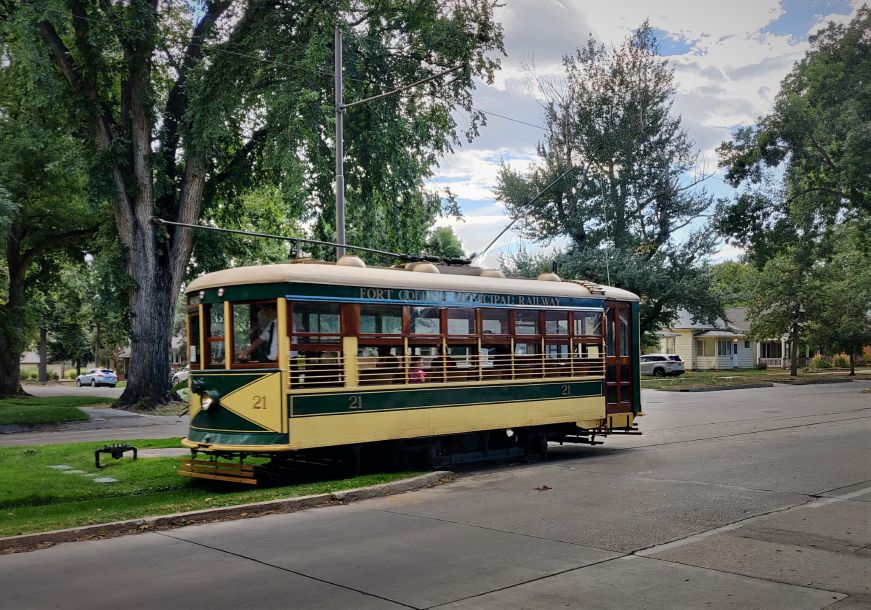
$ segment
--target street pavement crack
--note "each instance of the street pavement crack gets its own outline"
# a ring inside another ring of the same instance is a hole
[[[623,551],[600,547],[568,541],[561,540],[543,536],[538,536],[526,533],[506,530],[458,521],[424,515],[418,515],[395,510],[379,509],[375,509],[367,508],[367,510],[421,519],[466,527],[503,534],[511,535],[550,542],[597,550],[614,553],[623,553]]]
[[[544,580],[565,574],[581,570],[614,561],[627,557],[630,554],[621,554],[620,556],[606,559],[599,561],[558,571],[553,573],[526,580],[472,595],[459,598],[427,607],[422,610],[430,610],[462,601],[479,598],[490,594],[508,590],[521,586]],[[596,547],[587,547],[591,549]]]
[[[417,607],[395,600],[369,592],[351,587],[307,574],[292,569],[277,565],[245,555],[199,542],[193,541],[164,532],[156,531],[152,533],[176,540],[212,550],[272,568],[318,582],[340,588],[404,607],[419,610]]]

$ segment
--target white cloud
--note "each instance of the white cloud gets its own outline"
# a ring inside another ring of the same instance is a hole
[[[496,185],[500,164],[504,163],[517,170],[523,170],[536,161],[534,150],[517,151],[505,148],[495,150],[485,150],[463,149],[441,160],[436,175],[438,181],[431,184],[435,187],[449,187],[459,198],[474,201],[493,201],[495,197],[494,189]]]
[[[493,86],[478,84],[473,105],[535,125],[543,125],[542,110],[529,81],[526,66],[533,63],[538,76],[561,76],[561,58],[583,44],[590,34],[609,45],[617,45],[648,17],[652,26],[689,47],[687,53],[668,57],[674,69],[677,89],[674,112],[682,116],[683,125],[700,152],[700,170],[714,171],[717,161],[715,148],[730,136],[736,126],[750,124],[770,110],[782,79],[809,48],[804,32],[783,35],[762,31],[786,12],[783,0],[736,0],[718,3],[693,0],[622,0],[618,2],[594,2],[590,0],[512,0],[498,8],[496,18],[503,24],[507,54]],[[467,202],[493,202],[499,163],[504,161],[521,170],[536,162],[535,147],[544,137],[543,130],[491,116],[478,139],[442,160],[433,186],[447,186]],[[477,209],[454,227],[470,252],[483,247],[508,221],[498,206],[486,210]],[[845,22],[852,15],[825,15],[813,25],[812,31],[831,20]],[[519,243],[516,234],[510,233],[497,248]],[[724,248],[718,256],[737,256],[741,253]],[[854,14],[865,0],[851,0]],[[461,127],[466,117],[457,116]]]

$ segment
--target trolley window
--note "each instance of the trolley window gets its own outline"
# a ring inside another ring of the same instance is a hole
[[[446,310],[447,328],[447,334],[451,336],[475,336],[477,332],[476,327],[476,314],[475,310],[469,309],[462,309],[450,308]]]
[[[601,336],[601,321],[602,315],[598,312],[583,312],[577,311],[573,313],[574,319],[574,336]]]
[[[225,329],[223,303],[218,303],[206,306],[206,349],[207,365],[211,368],[223,367],[225,363],[224,334]]]
[[[619,313],[620,335],[620,356],[629,356],[629,343],[630,331],[629,312],[626,307],[622,307]]]
[[[402,320],[402,306],[389,306],[364,304],[360,306],[360,333],[368,335],[401,335],[403,331]]]
[[[606,356],[612,356],[616,355],[616,319],[614,307],[606,310]]]
[[[231,333],[233,349],[233,363],[237,364],[245,362],[270,362],[273,344],[276,348],[272,361],[277,360],[277,324],[272,323],[275,318],[276,306],[274,301],[248,303],[231,303],[232,319]],[[249,350],[256,342],[257,348]],[[247,352],[247,356],[241,355]]]
[[[568,312],[564,311],[545,311],[545,331],[547,336],[567,336],[569,333],[569,329]]]
[[[201,368],[200,349],[200,318],[199,314],[193,314],[188,316],[189,333],[190,341],[188,348],[188,355],[190,368],[195,369]]]
[[[292,343],[339,343],[341,339],[340,306],[336,303],[296,303],[292,305]]]
[[[515,312],[515,335],[540,335],[540,325],[539,312],[532,310],[519,310]]]
[[[483,335],[510,335],[509,318],[509,310],[491,309],[483,309],[481,312],[481,329]]]
[[[410,316],[410,330],[412,334],[419,335],[439,335],[441,332],[440,309],[431,307],[411,307]]]

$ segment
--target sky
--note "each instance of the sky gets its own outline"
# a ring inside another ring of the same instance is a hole
[[[492,86],[480,82],[474,96],[474,107],[521,121],[511,121],[491,115],[480,136],[441,159],[432,183],[448,187],[458,195],[464,220],[440,219],[436,225],[454,227],[468,253],[481,251],[510,221],[503,206],[495,199],[494,188],[500,162],[522,170],[538,162],[534,149],[543,136],[543,112],[529,84],[527,67],[533,65],[540,76],[560,76],[562,56],[575,50],[591,35],[608,45],[617,47],[631,31],[648,18],[660,41],[660,49],[674,67],[678,93],[673,107],[700,154],[700,169],[709,173],[716,171],[715,148],[738,127],[750,124],[770,110],[782,79],[809,48],[808,36],[830,21],[848,22],[864,0],[655,0],[616,0],[505,0],[495,14],[504,27],[506,56]],[[523,245],[532,251],[560,246],[523,242],[514,231],[507,232],[482,262],[488,266],[498,266],[499,256]],[[706,189],[719,196],[731,196],[735,191],[723,182],[721,171],[705,182]],[[741,251],[724,244],[713,260],[736,258]],[[456,115],[460,129],[468,123],[466,116]]]

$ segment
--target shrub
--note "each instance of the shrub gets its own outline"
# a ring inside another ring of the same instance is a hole
[[[832,366],[835,368],[849,368],[849,358],[843,354],[839,354],[832,358]]]
[[[64,377],[66,379],[72,380],[76,379],[77,375],[76,373],[76,369],[73,368],[66,371],[65,370]]]
[[[809,362],[809,368],[814,369],[828,369],[832,368],[831,360],[827,357],[819,354],[816,354]]]
[[[756,369],[759,370],[767,370],[768,366],[766,363],[762,362],[758,363],[757,362]]]
[[[22,381],[27,380],[34,380],[38,378],[38,370],[34,368],[22,368],[20,371],[20,378]]]

